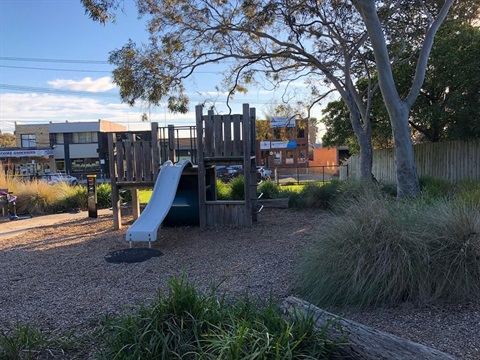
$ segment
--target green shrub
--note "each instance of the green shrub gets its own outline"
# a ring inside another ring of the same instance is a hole
[[[263,193],[262,198],[265,199],[270,199],[277,198],[280,192],[280,186],[278,185],[274,182],[270,180],[268,180],[261,182],[257,187],[257,192]]]
[[[455,199],[461,203],[465,203],[480,210],[480,181],[473,181],[467,180],[459,183],[455,194]]]
[[[429,265],[428,269],[429,279],[428,285],[432,292],[431,297],[444,301],[463,301],[480,297],[480,207],[478,203],[474,204],[469,202],[440,200],[433,204],[420,218],[422,226],[417,230],[419,238],[429,246]]]
[[[245,181],[243,175],[231,179],[228,183],[231,189],[230,196],[232,200],[244,200],[244,185]]]
[[[34,180],[36,181],[22,182],[17,182],[14,195],[17,195],[17,211],[19,214],[24,213],[29,213],[37,215],[52,213],[67,210],[64,206],[67,206],[67,199],[75,196],[76,188],[72,187],[65,183],[58,183],[51,185],[44,182]],[[70,210],[71,206],[67,209]]]
[[[308,208],[331,209],[334,200],[339,192],[341,182],[337,180],[332,181],[324,184],[314,183],[307,183],[300,193],[291,195],[289,202],[289,207],[296,208]]]
[[[430,177],[423,176],[419,178],[420,188],[423,196],[434,199],[451,196],[454,190],[454,186],[446,180]]]
[[[112,206],[111,191],[111,187],[110,183],[102,183],[97,186],[97,207],[101,209],[104,208],[108,208]]]
[[[226,200],[230,198],[230,195],[231,187],[220,179],[216,179],[216,191],[217,199],[220,200]]]
[[[384,304],[396,304],[406,301],[428,302],[472,299],[480,296],[480,215],[477,208],[453,201],[432,202],[416,200],[402,202],[391,199],[380,193],[372,191],[351,198],[349,203],[344,201],[344,212],[324,223],[316,241],[305,252],[305,261],[299,267],[300,276],[299,291],[309,300],[318,305],[346,305],[368,306]]]
[[[101,354],[104,358],[127,359],[232,359],[277,359],[281,358],[292,359],[325,359],[333,350],[335,345],[314,329],[314,322],[312,318],[297,318],[290,323],[283,317],[282,312],[271,303],[266,306],[260,307],[246,299],[230,304],[223,298],[217,298],[214,286],[210,294],[201,294],[183,278],[172,278],[168,284],[168,295],[160,293],[149,304],[141,307],[135,313],[109,319],[100,337],[105,339],[105,351]]]
[[[41,331],[28,325],[19,325],[12,333],[8,334],[4,333],[0,334],[0,359],[19,360],[40,358],[41,350],[46,349],[48,343]]]

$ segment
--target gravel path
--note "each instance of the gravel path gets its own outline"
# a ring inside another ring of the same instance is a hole
[[[271,296],[278,301],[294,293],[293,287],[295,283],[294,267],[299,260],[303,247],[315,238],[329,214],[266,208],[259,216],[259,220],[251,229],[235,228],[223,228],[201,231],[196,227],[164,228],[159,233],[159,240],[152,246],[164,254],[141,263],[125,264],[107,263],[104,258],[108,253],[129,247],[125,240],[125,229],[114,232],[112,215],[100,215],[98,219],[82,218],[30,230],[24,234],[6,239],[0,238],[0,331],[11,330],[17,323],[29,323],[49,332],[88,328],[103,315],[122,312],[153,297],[158,289],[163,289],[171,276],[185,272],[187,279],[206,291],[213,282],[223,281],[219,290],[226,291],[229,296],[242,296],[247,290],[250,295],[266,300]],[[480,306],[477,302],[459,305],[447,305],[442,307],[405,305],[397,308],[366,310],[338,309],[334,311],[351,319],[438,349],[463,359],[480,359]],[[126,217],[125,224],[132,220]]]

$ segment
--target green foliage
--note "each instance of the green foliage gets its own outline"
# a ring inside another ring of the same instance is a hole
[[[245,181],[243,175],[234,178],[229,181],[229,185],[231,189],[230,196],[232,200],[243,200],[244,198],[244,185]]]
[[[278,198],[280,193],[280,186],[278,185],[274,182],[270,180],[267,180],[260,183],[257,188],[257,192],[263,193],[262,198],[263,199],[271,199]]]
[[[75,198],[76,188],[64,183],[58,183],[51,185],[41,181],[30,181],[26,182],[16,182],[14,195],[17,195],[17,213],[29,213],[38,215],[52,213],[65,210],[71,210],[72,207],[64,208],[73,204],[71,200]]]
[[[317,208],[326,210],[331,209],[335,199],[339,193],[341,182],[337,180],[332,180],[332,181],[324,184],[314,183],[307,183],[300,193],[294,194],[291,195],[289,201],[289,207],[296,208]]]
[[[451,196],[454,190],[454,186],[449,182],[445,180],[436,178],[422,176],[419,180],[421,191],[423,196],[434,199]]]
[[[231,189],[230,186],[221,180],[220,179],[216,179],[216,187],[217,199],[220,200],[226,200],[230,198],[230,193]]]
[[[18,360],[31,359],[37,359],[42,351],[47,348],[48,343],[41,331],[28,325],[20,325],[10,334],[4,333],[0,334],[0,359]]]
[[[464,203],[468,204],[473,207],[477,207],[480,212],[480,181],[473,182],[475,181],[466,180],[458,184],[456,193],[455,194],[455,200]]]
[[[159,292],[149,305],[140,307],[135,313],[109,319],[100,337],[105,339],[105,351],[101,354],[103,358],[128,359],[172,359],[176,358],[203,359],[229,359],[233,360],[250,358],[267,359],[324,359],[334,350],[334,345],[319,332],[314,331],[313,318],[298,318],[291,322],[287,321],[279,310],[271,302],[266,306],[260,307],[247,299],[232,303],[227,303],[224,298],[217,298],[214,286],[210,294],[203,294],[199,292],[182,277],[173,277],[168,284],[168,296]]]
[[[462,301],[480,297],[480,208],[466,202],[441,200],[424,202],[416,200],[400,202],[375,191],[364,191],[343,201],[344,212],[324,223],[315,243],[305,251],[306,260],[299,268],[300,275],[299,290],[308,300],[318,305],[347,305],[368,306],[390,304],[398,304],[404,301],[428,302],[435,301]]]
[[[108,208],[112,206],[111,193],[111,185],[108,183],[102,183],[98,185],[97,186],[97,204],[98,208]]]

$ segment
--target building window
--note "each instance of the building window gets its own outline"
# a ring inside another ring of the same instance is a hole
[[[36,147],[36,135],[34,134],[22,134],[21,137],[21,147],[27,148]]]
[[[297,137],[298,139],[302,139],[305,138],[305,128],[303,127],[298,127],[297,130]]]
[[[72,143],[77,144],[98,143],[98,133],[96,132],[81,132],[77,133],[73,133],[72,136]]]
[[[56,142],[54,143],[59,144],[64,144],[64,134],[62,133],[58,133],[54,135],[56,135]]]

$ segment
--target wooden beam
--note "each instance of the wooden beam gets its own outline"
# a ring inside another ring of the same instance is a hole
[[[315,320],[317,329],[321,331],[325,331],[325,334],[330,340],[343,342],[347,341],[346,345],[340,346],[337,350],[342,358],[344,357],[361,360],[364,359],[389,360],[393,359],[398,360],[455,360],[453,356],[427,346],[384,332],[375,329],[335,315],[317,307],[301,299],[291,296],[286,299],[283,304],[284,310],[290,315],[296,314],[302,316],[309,315],[313,315]]]

